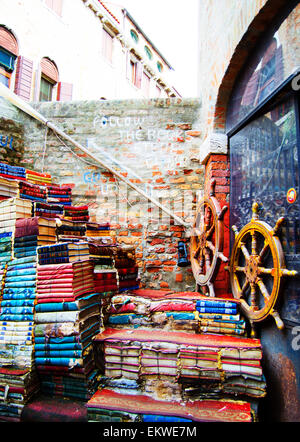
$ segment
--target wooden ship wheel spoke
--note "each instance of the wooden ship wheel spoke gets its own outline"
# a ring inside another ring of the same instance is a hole
[[[194,277],[198,286],[202,287],[203,292],[211,297],[215,296],[214,291],[213,282],[217,269],[219,258],[226,263],[228,259],[223,255],[223,218],[228,206],[224,206],[221,210],[220,204],[214,196],[216,180],[212,180],[209,198],[203,198],[200,202],[197,209],[191,240],[191,263]]]
[[[280,218],[277,222],[274,228],[264,222],[259,220],[258,213],[258,204],[254,203],[252,209],[252,220],[238,232],[236,226],[232,226],[235,236],[235,241],[233,247],[230,264],[230,274],[233,296],[241,301],[241,307],[253,326],[253,322],[258,322],[263,320],[269,315],[273,316],[279,329],[283,328],[284,324],[275,308],[275,306],[282,283],[282,277],[287,276],[295,276],[298,272],[286,270],[285,266],[283,250],[278,235],[284,219]]]

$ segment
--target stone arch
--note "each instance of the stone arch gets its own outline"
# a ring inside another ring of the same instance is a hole
[[[19,44],[14,32],[6,26],[2,24],[0,24],[0,46],[7,50],[9,52],[16,56],[20,55],[19,54]]]
[[[43,57],[41,61],[41,72],[48,78],[55,83],[57,83],[59,80],[59,74],[57,66],[55,62],[48,57]]]
[[[235,49],[229,62],[218,89],[214,110],[212,128],[212,132],[217,133],[224,134],[225,132],[226,117],[228,104],[233,87],[238,76],[246,62],[250,53],[256,46],[268,27],[276,18],[276,16],[283,14],[286,7],[286,0],[268,0],[251,22],[247,30],[242,37]],[[291,10],[297,3],[296,1],[292,1],[290,6]]]

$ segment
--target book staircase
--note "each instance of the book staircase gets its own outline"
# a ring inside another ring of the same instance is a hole
[[[94,223],[90,219],[88,206],[73,206],[71,187],[52,183],[51,175],[0,164],[0,275],[1,279],[0,316],[0,421],[21,421],[24,408],[40,393],[56,398],[67,398],[82,401],[85,405],[89,422],[191,422],[195,421],[226,422],[249,422],[257,419],[257,406],[266,393],[266,385],[261,365],[262,351],[260,340],[247,338],[245,319],[240,315],[239,300],[208,298],[196,292],[178,292],[139,288],[139,278],[134,247],[117,244],[109,223]]]
[[[108,305],[110,297],[119,291],[119,271],[125,273],[127,268],[131,269],[130,287],[138,289],[139,283],[134,249],[126,250],[116,243],[109,224],[90,223],[88,206],[73,206],[71,187],[54,184],[49,174],[41,174],[21,168],[0,164],[0,267],[1,285],[0,308],[0,421],[20,421],[25,408],[40,393],[53,397],[74,399],[85,402],[97,391],[100,371],[95,364],[92,339],[102,329],[103,319],[102,311]],[[115,263],[119,256],[121,260],[116,268]]]
[[[260,340],[246,338],[244,324],[239,313],[239,303],[233,300],[211,299],[194,292],[174,293],[139,289],[113,296],[105,329],[94,338],[96,358],[104,373],[100,382],[101,386],[93,397],[87,402],[88,416],[91,421],[133,421],[138,422],[161,421],[212,421],[216,422],[229,421],[235,422],[255,420],[258,400],[266,395],[266,387],[261,365],[262,352]]]

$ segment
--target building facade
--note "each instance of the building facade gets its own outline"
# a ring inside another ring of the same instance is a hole
[[[179,95],[172,85],[172,67],[144,33],[127,10],[120,8],[112,13],[103,2],[96,0],[91,1],[71,0],[37,0],[11,1],[5,0],[1,5],[0,48],[1,53],[0,64],[0,80],[26,101],[55,101],[105,99],[121,99],[178,96]]]

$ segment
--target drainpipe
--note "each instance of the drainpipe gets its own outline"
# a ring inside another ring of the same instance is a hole
[[[118,172],[112,168],[112,167],[96,157],[83,146],[68,135],[48,120],[31,106],[26,102],[21,99],[4,85],[0,83],[0,95],[16,107],[48,127],[50,129],[79,149],[101,166],[109,171],[130,187],[157,206],[164,212],[173,218],[179,224],[187,228],[192,226],[188,223],[164,206],[155,199],[129,181]]]

